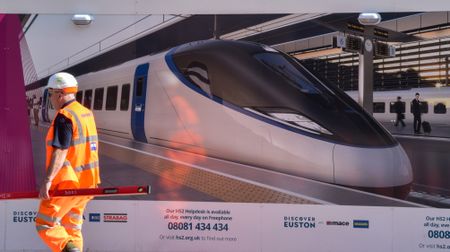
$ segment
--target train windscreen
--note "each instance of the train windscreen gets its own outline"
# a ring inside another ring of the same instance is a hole
[[[366,146],[379,147],[392,146],[398,144],[395,140],[379,123],[352,99],[333,84],[325,84],[321,82],[310,73],[299,63],[287,55],[260,44],[236,41],[205,41],[200,43],[193,43],[179,47],[173,52],[171,56],[179,72],[204,95],[224,101],[242,109],[253,113],[257,116],[272,119],[275,124],[300,133],[314,137],[355,146]]]

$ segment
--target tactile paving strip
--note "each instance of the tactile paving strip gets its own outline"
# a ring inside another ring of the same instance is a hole
[[[100,149],[102,154],[121,161],[175,182],[191,188],[227,202],[272,203],[310,204],[317,204],[315,202],[260,186],[230,178],[223,175],[213,173],[198,169],[185,165],[131,151],[118,147],[103,143],[101,143]]]

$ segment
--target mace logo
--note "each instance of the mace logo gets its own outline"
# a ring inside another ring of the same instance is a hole
[[[326,221],[326,225],[331,226],[348,226],[351,224],[347,221],[338,221],[335,220],[331,221]]]
[[[353,220],[353,228],[369,228],[369,220]]]
[[[101,214],[99,213],[90,213],[89,216],[89,222],[100,222],[101,220]]]

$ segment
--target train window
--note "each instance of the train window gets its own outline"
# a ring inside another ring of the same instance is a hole
[[[421,105],[421,112],[424,113],[428,113],[428,102],[426,101],[422,101],[420,105]]]
[[[305,78],[305,76],[295,68],[295,66],[288,61],[285,57],[280,54],[270,53],[258,53],[253,56],[264,65],[272,72],[278,75],[283,79],[289,84],[295,87],[300,91],[307,94],[322,94],[322,91],[315,85]]]
[[[102,110],[103,100],[104,88],[97,88],[96,90],[95,88],[94,103],[94,107],[93,105],[94,110]]]
[[[397,102],[390,102],[390,113],[398,113],[396,112],[395,103]],[[404,102],[400,102],[400,113],[405,113],[406,103]]]
[[[105,107],[106,110],[116,110],[117,101],[118,87],[119,86],[112,86],[107,88],[106,106]]]
[[[130,90],[130,84],[124,84],[122,87],[121,97],[120,104],[120,110],[123,111],[127,111],[129,106]]]
[[[443,103],[437,103],[434,107],[434,113],[437,114],[446,114],[447,109],[446,108],[445,104]]]
[[[374,102],[373,105],[373,113],[385,113],[385,103],[383,102]]]
[[[83,90],[82,92],[81,90],[77,92],[76,95],[76,99],[80,104],[82,102],[83,94]]]
[[[142,97],[143,91],[143,85],[144,77],[140,77],[139,79],[138,77],[136,88],[136,96],[140,97],[141,95]]]
[[[83,104],[86,108],[90,109],[91,108],[92,100],[92,90],[90,89],[85,91],[85,95]]]
[[[426,101],[420,101],[420,107],[421,113],[428,113],[428,102]],[[410,111],[412,114],[412,104],[411,102]]]
[[[50,101],[49,99],[48,101],[47,105],[48,103],[48,108],[52,110],[54,110],[54,108],[51,102]]]
[[[205,64],[198,62],[191,62],[184,71],[184,75],[188,77],[189,80],[194,84],[205,92],[210,96],[211,96],[210,83],[207,66]]]

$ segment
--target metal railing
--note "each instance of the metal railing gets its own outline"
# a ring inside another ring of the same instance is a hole
[[[56,72],[67,68],[74,65],[118,47],[128,42],[132,41],[180,21],[189,17],[189,15],[148,15],[127,26],[91,45],[63,59],[39,72],[38,77],[40,79],[50,75]],[[145,21],[150,22],[150,26],[138,32],[131,36],[127,36],[124,38],[120,38],[132,29],[138,24],[144,23]],[[162,20],[152,23],[156,20],[149,20],[154,17],[160,17]]]

